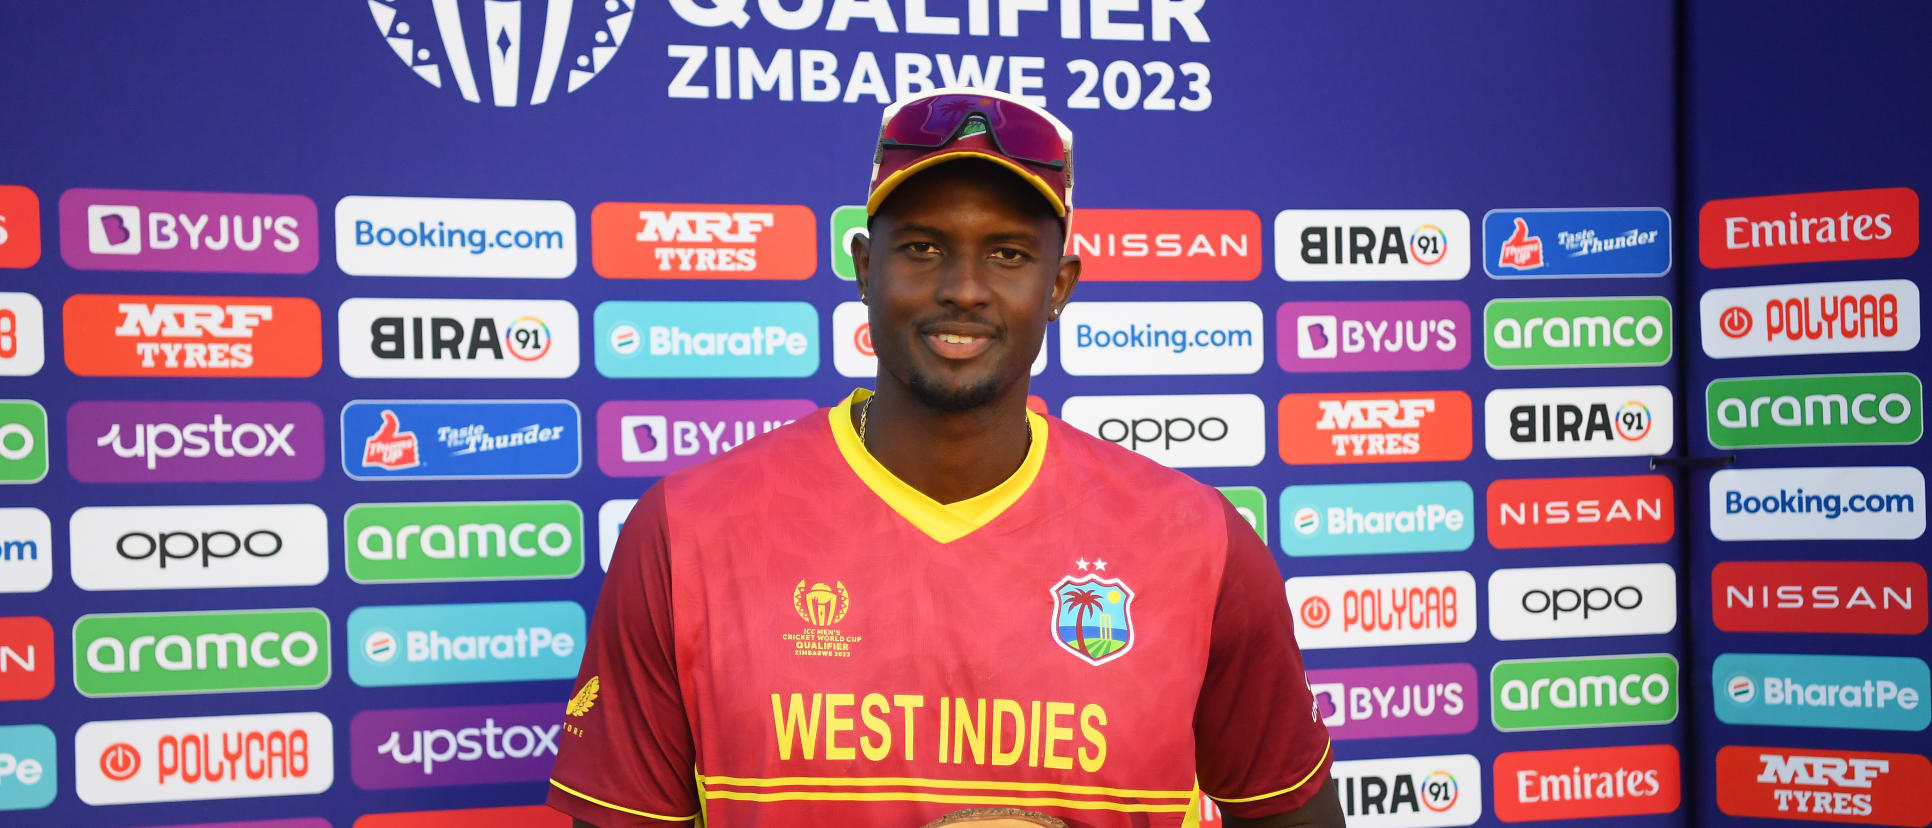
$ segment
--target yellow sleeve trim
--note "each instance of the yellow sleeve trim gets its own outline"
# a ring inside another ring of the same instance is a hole
[[[1271,798],[1295,791],[1308,782],[1322,768],[1323,764],[1328,758],[1332,748],[1332,739],[1325,747],[1322,755],[1311,770],[1303,778],[1292,785],[1282,789],[1254,796],[1241,798],[1231,798],[1215,796],[1211,794],[1206,795],[1215,801],[1232,804],[1251,802]]]
[[[621,806],[593,797],[571,788],[551,778],[550,785],[564,792],[602,807],[625,813],[662,821],[677,822],[692,821],[698,818],[696,814],[684,816],[667,816]]]

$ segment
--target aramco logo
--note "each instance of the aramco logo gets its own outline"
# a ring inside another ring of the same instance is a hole
[[[807,623],[819,627],[830,627],[841,621],[849,609],[850,599],[842,581],[836,581],[833,587],[820,582],[809,585],[802,579],[794,588],[793,601],[794,608],[799,617]]]
[[[574,92],[606,68],[629,32],[636,0],[400,0],[367,0],[378,29],[392,50],[416,74],[438,89],[450,82],[467,102],[482,103],[486,85],[490,103],[503,108],[546,103],[559,84],[560,66],[566,71],[565,92]]]

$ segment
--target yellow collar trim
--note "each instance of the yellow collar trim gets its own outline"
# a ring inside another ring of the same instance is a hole
[[[1045,419],[1029,411],[1026,419],[1032,432],[1031,446],[1021,466],[1007,479],[988,491],[956,503],[942,504],[901,480],[876,460],[860,441],[851,421],[851,408],[873,395],[868,389],[857,389],[829,411],[830,424],[836,445],[847,464],[866,486],[903,518],[940,543],[949,543],[984,526],[1006,510],[1028,490],[1042,466],[1048,437],[1048,427]]]

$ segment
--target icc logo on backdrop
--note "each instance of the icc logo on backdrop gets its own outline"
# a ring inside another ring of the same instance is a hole
[[[510,2],[431,2],[427,0],[383,0],[367,3],[386,45],[418,76],[436,88],[453,88],[466,101],[504,107],[543,104],[556,94],[576,91],[604,69],[629,33],[635,0],[612,0],[602,3],[572,3],[567,0],[514,0]]]

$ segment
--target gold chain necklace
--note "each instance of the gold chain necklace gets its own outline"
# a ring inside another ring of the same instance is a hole
[[[858,433],[862,446],[866,445],[867,426],[870,406],[875,397],[868,397],[861,405],[861,412],[859,420]],[[1026,431],[1026,451],[1030,454],[1032,431],[1030,421],[1023,413],[1023,425]]]

